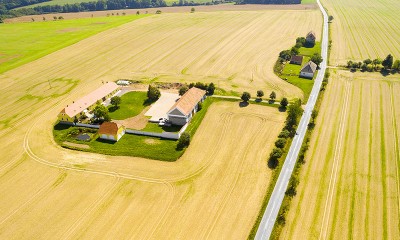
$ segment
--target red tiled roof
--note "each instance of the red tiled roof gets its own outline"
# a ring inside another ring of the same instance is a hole
[[[99,134],[116,135],[118,133],[118,129],[123,126],[114,122],[103,122],[105,123],[101,124],[98,132]]]
[[[89,107],[94,104],[99,100],[100,100],[105,96],[118,89],[118,85],[117,84],[113,82],[109,82],[92,92],[78,100],[73,103],[73,104],[69,105],[60,112],[64,112],[71,118],[78,114]]]
[[[174,109],[176,108],[181,112],[186,115],[189,115],[190,113],[204,96],[206,93],[206,91],[200,89],[195,87],[191,88],[174,104],[169,111],[169,112]]]

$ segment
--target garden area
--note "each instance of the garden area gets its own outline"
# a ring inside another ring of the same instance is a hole
[[[296,42],[296,46],[289,50],[282,51],[274,69],[276,74],[281,78],[286,81],[300,88],[304,93],[304,102],[306,102],[312,89],[314,83],[313,79],[307,79],[299,77],[299,74],[302,67],[304,65],[315,57],[315,56],[320,54],[321,46],[321,42],[316,42],[313,47],[308,47],[301,45],[301,47],[297,47],[300,37]],[[290,64],[289,61],[292,55],[304,56],[301,65],[294,64]],[[316,75],[315,73],[314,79]]]
[[[98,153],[107,155],[128,156],[140,157],[165,161],[175,161],[183,154],[184,150],[182,149],[177,149],[177,141],[129,134],[125,134],[118,142],[109,141],[100,139],[97,133],[97,129],[78,127],[60,124],[54,125],[53,132],[54,138],[57,143],[63,147],[70,149]]]
[[[145,92],[136,91],[132,91],[122,95],[120,98],[121,99],[119,104],[117,105],[112,105],[108,106],[109,114],[110,118],[116,120],[121,120],[133,117],[139,115],[146,107],[151,105],[152,101],[149,101],[147,97],[147,93]]]

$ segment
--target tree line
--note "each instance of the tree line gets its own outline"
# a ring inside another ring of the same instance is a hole
[[[235,2],[238,4],[301,4],[301,0],[236,0]]]
[[[355,70],[359,69],[362,71],[374,72],[378,72],[384,70],[389,71],[390,69],[393,73],[396,72],[400,72],[400,60],[395,60],[394,62],[394,58],[390,53],[383,61],[381,58],[371,59],[366,59],[361,62],[360,60],[359,62],[353,61],[348,61],[346,67],[352,70],[353,71],[357,71]]]
[[[143,8],[162,7],[167,7],[165,0],[97,0],[99,1],[84,2],[71,4],[59,5],[52,5],[38,6],[31,8],[14,9],[5,7],[5,5],[0,3],[0,22],[2,22],[1,18],[2,19],[21,16],[26,15],[31,15],[51,13],[64,13],[73,12],[96,11],[125,9]],[[29,0],[32,1],[45,1],[43,0]],[[32,3],[27,5],[34,4]]]

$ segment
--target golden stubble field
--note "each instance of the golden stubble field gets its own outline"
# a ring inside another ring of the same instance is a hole
[[[279,99],[284,96],[289,98],[302,97],[302,90],[282,80],[273,74],[273,66],[278,56],[279,52],[292,46],[297,36],[305,36],[308,31],[315,30],[319,39],[321,28],[321,15],[319,11],[315,10],[277,10],[243,11],[199,12],[194,14],[186,13],[171,13],[151,16],[115,28],[101,33],[4,74],[0,76],[0,82],[7,82],[34,78],[36,82],[45,82],[51,79],[62,78],[80,80],[85,83],[99,84],[103,81],[113,81],[120,78],[136,80],[179,82],[214,82],[218,87],[239,92],[249,91],[255,95],[256,90],[262,89],[267,93],[276,90]]]
[[[247,238],[257,216],[266,190],[269,184],[271,171],[266,168],[266,159],[280,130],[284,126],[285,115],[274,108],[252,105],[242,109],[234,103],[218,103],[211,106],[190,147],[178,161],[172,163],[136,158],[106,156],[67,150],[56,145],[52,138],[52,127],[59,111],[67,104],[101,85],[101,81],[109,81],[121,78],[167,81],[213,81],[223,88],[254,91],[261,87],[265,91],[275,89],[280,96],[295,97],[301,96],[300,90],[272,75],[272,66],[279,51],[292,45],[294,39],[313,28],[319,35],[320,15],[316,10],[296,11],[273,10],[248,12],[221,12],[186,14],[181,13],[152,16],[104,32],[0,75],[0,142],[1,146],[0,169],[0,190],[4,193],[0,199],[0,239],[101,239],[189,239],[194,237],[202,239]]]
[[[293,201],[288,215],[287,224],[281,235],[282,239],[400,239],[399,178],[399,170],[400,152],[399,148],[400,122],[400,97],[398,93],[400,89],[400,80],[397,75],[384,77],[379,74],[351,73],[339,70],[333,74],[321,107],[320,113],[317,121],[317,127],[314,131],[306,158],[306,163],[299,178],[300,182],[297,195]]]
[[[199,239],[236,238],[245,239],[250,231],[257,215],[270,180],[271,171],[266,168],[266,159],[280,130],[284,125],[285,115],[274,108],[252,105],[242,109],[237,103],[227,102],[219,102],[212,105],[186,153],[177,162],[164,162],[138,158],[107,156],[67,150],[56,145],[51,138],[51,116],[56,113],[57,108],[53,108],[23,122],[27,131],[14,131],[1,136],[1,140],[5,147],[2,151],[0,174],[0,189],[4,194],[0,201],[0,238],[7,239],[78,239],[189,239],[195,236]],[[6,144],[8,138],[10,143]]]
[[[363,60],[367,58],[385,58],[390,52],[396,58],[400,58],[400,21],[399,17],[400,1],[396,0],[383,0],[379,1],[373,0],[354,1],[342,0],[323,0],[322,2],[334,19],[331,25],[331,35],[333,43],[331,57],[331,64],[345,64],[349,60]]]

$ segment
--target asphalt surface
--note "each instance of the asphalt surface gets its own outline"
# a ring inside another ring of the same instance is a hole
[[[297,133],[293,140],[277,181],[258,229],[255,238],[256,240],[269,239],[279,211],[291,176],[303,141],[307,130],[307,126],[311,117],[311,113],[314,108],[322,83],[327,65],[328,49],[328,15],[319,0],[317,2],[323,15],[324,23],[321,50],[323,61],[320,65],[320,69],[315,80],[313,88],[298,126]]]

